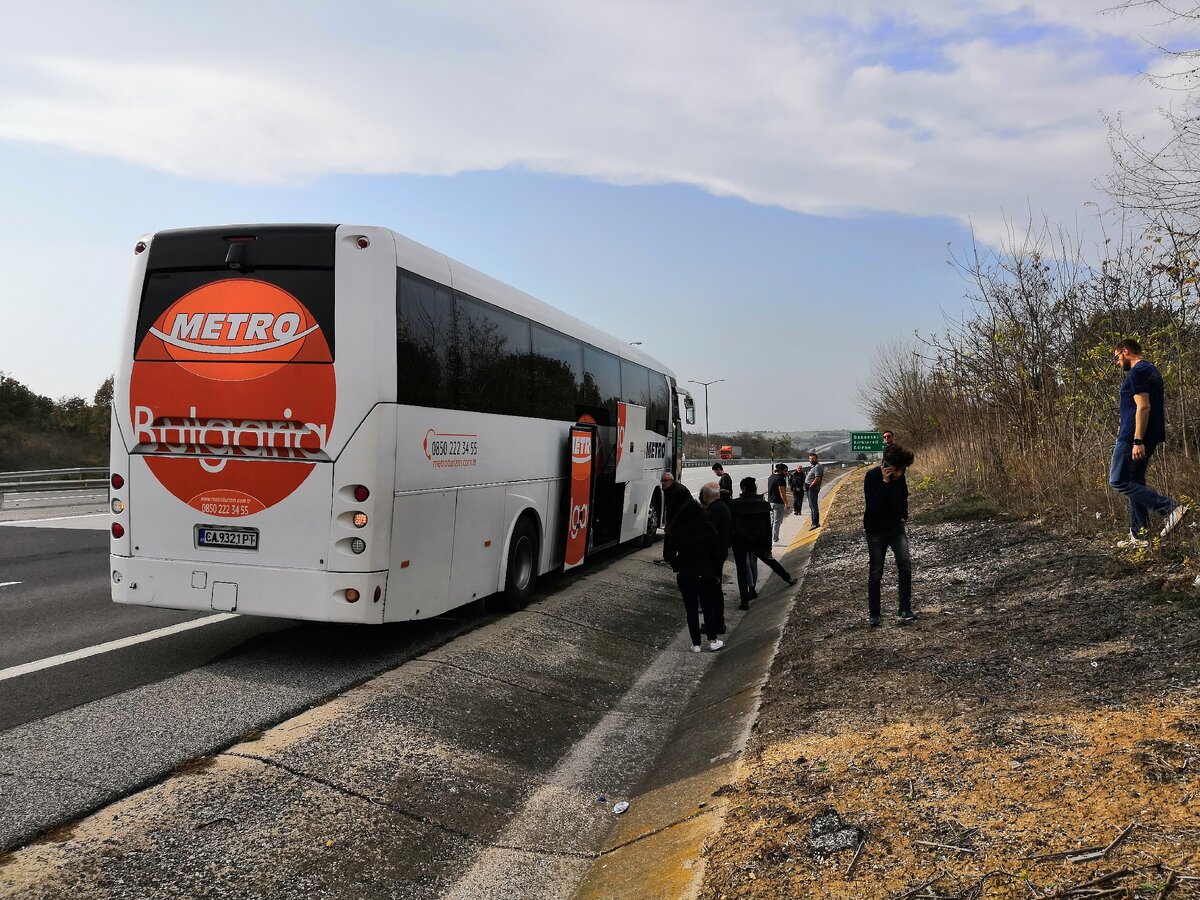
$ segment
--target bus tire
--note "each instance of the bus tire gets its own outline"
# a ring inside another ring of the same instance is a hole
[[[509,544],[507,559],[505,585],[503,592],[497,597],[499,609],[506,611],[517,611],[526,607],[533,596],[537,578],[537,566],[539,554],[537,529],[529,517],[525,516],[518,520]]]
[[[641,541],[641,547],[649,547],[653,545],[657,538],[657,532],[661,524],[660,505],[659,495],[656,491],[647,511],[647,525]]]

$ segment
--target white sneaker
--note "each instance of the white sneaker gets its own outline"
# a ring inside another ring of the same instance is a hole
[[[1143,549],[1149,547],[1149,541],[1137,538],[1132,533],[1125,539],[1117,542],[1116,547],[1123,549]]]
[[[693,653],[699,653],[702,649],[700,645],[693,645],[691,649]]]
[[[1160,533],[1160,538],[1166,538],[1182,521],[1189,511],[1189,507],[1179,503],[1168,516]]]
[[[709,651],[718,651],[723,648],[724,644],[723,640],[717,639],[717,640],[709,642]]]

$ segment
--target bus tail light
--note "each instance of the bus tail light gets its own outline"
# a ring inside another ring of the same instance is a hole
[[[378,603],[380,601],[382,594],[382,590],[381,586],[376,586],[374,593],[373,600],[374,603]]]
[[[124,527],[119,523],[113,523],[111,530],[112,536],[118,539],[123,537],[125,533]]]
[[[353,490],[354,497],[357,502],[364,502],[370,497],[370,491],[366,486],[360,485],[356,485]]]
[[[126,508],[124,501],[114,498],[111,502],[111,509],[114,514],[121,514]]]
[[[368,516],[364,513],[358,512],[353,515],[353,523],[356,528],[362,528],[366,526],[368,522]]]
[[[144,241],[140,241],[135,244],[135,255],[139,255],[147,249],[147,245]]]
[[[354,603],[358,601],[360,597],[360,594],[358,590],[353,588],[349,588],[345,590],[345,597],[347,602]]]
[[[111,478],[111,487],[118,490],[123,487],[125,482],[123,477],[119,474],[113,474]]]
[[[366,542],[360,538],[354,538],[350,544],[351,551],[355,554],[361,554],[366,551]]]

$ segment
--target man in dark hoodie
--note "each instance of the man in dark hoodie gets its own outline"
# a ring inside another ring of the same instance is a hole
[[[873,628],[881,622],[881,584],[887,549],[891,547],[898,572],[898,605],[897,620],[904,624],[916,618],[911,608],[911,560],[905,527],[908,516],[908,492],[905,471],[914,459],[913,453],[893,443],[885,450],[881,465],[868,471],[864,478],[865,509],[863,522],[869,553],[868,589],[869,623]]]
[[[729,504],[732,522],[730,541],[735,560],[741,601],[738,609],[749,610],[749,600],[757,598],[756,586],[757,576],[756,560],[761,560],[790,585],[798,583],[772,555],[771,543],[772,531],[771,508],[769,503],[758,493],[756,479],[747,476],[738,483],[742,493]]]
[[[720,568],[718,540],[699,503],[689,496],[679,505],[671,522],[669,562],[676,573],[678,586],[682,595],[693,652],[701,652],[701,627],[699,621],[700,610],[704,612],[704,630],[710,651],[720,650],[725,644],[718,637],[718,613],[713,604],[713,597],[720,592],[719,574]]]

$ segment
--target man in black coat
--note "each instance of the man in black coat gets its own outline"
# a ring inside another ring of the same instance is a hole
[[[662,498],[662,523],[664,528],[663,557],[664,562],[670,562],[671,523],[676,513],[685,502],[694,500],[689,490],[681,483],[675,479],[673,473],[665,470],[661,476]]]
[[[671,522],[669,562],[676,573],[676,580],[682,596],[693,652],[701,652],[701,630],[699,622],[699,611],[704,610],[704,631],[710,651],[720,650],[724,645],[717,632],[718,614],[712,604],[714,583],[719,594],[720,563],[717,536],[710,525],[700,504],[689,497],[679,505]]]
[[[707,521],[715,533],[717,540],[716,555],[720,561],[717,580],[707,585],[712,592],[711,604],[715,614],[718,634],[724,634],[726,630],[724,617],[725,601],[723,590],[723,566],[729,552],[732,522],[728,504],[722,497],[718,482],[709,482],[702,487],[700,493],[700,502],[705,511]]]
[[[868,589],[869,623],[873,628],[881,622],[881,582],[887,550],[891,547],[898,572],[898,607],[897,620],[904,624],[916,618],[911,609],[911,559],[905,526],[908,515],[908,490],[904,471],[913,462],[914,454],[895,443],[885,449],[881,465],[868,471],[864,478],[865,509],[863,521],[869,556]]]
[[[731,541],[737,572],[741,602],[738,609],[749,610],[749,601],[757,598],[756,586],[757,576],[756,560],[761,560],[790,585],[798,583],[772,555],[772,525],[770,504],[758,493],[756,479],[747,476],[738,484],[742,493],[729,504],[732,522]]]

